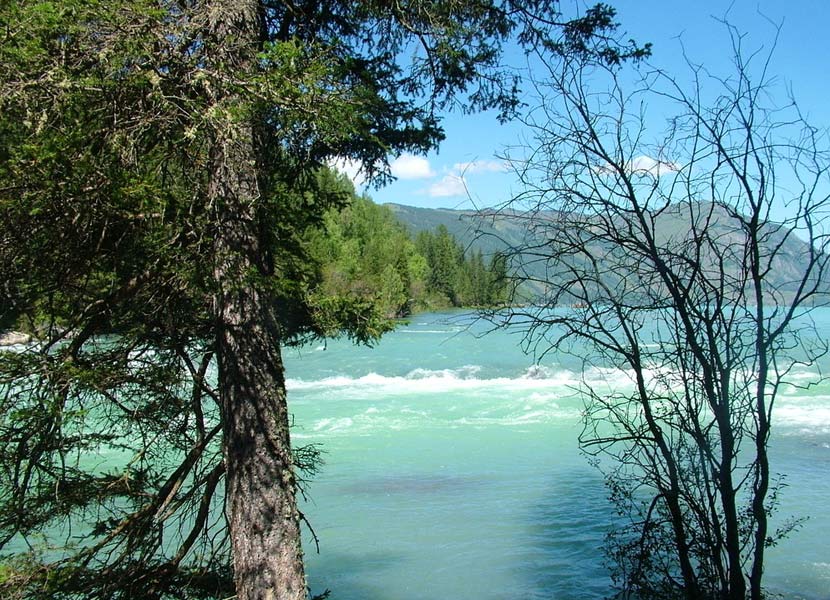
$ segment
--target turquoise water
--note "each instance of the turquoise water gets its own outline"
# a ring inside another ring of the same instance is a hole
[[[582,375],[579,361],[550,353],[538,364],[520,351],[518,332],[497,331],[481,337],[486,327],[457,314],[421,315],[371,349],[339,341],[288,352],[286,365],[295,444],[320,443],[327,453],[325,466],[313,483],[303,509],[320,539],[319,554],[310,539],[305,540],[309,580],[314,593],[329,588],[336,600],[413,600],[447,598],[486,600],[603,598],[611,589],[600,545],[613,515],[600,476],[577,450],[581,404],[572,387]],[[781,514],[810,517],[804,527],[769,552],[767,586],[792,598],[830,598],[830,383],[807,390],[790,390],[780,399],[775,415],[774,470],[788,475]],[[821,311],[818,330],[830,333],[830,312]],[[801,377],[814,378],[816,373],[804,372]]]

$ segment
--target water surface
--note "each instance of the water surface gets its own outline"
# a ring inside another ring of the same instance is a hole
[[[582,374],[580,361],[550,352],[538,365],[519,349],[520,334],[503,330],[483,336],[485,324],[471,324],[468,314],[425,314],[384,338],[374,349],[338,341],[286,352],[290,406],[295,418],[294,444],[320,443],[327,453],[325,467],[312,484],[309,499],[302,507],[320,539],[319,555],[309,537],[306,542],[309,581],[315,594],[329,588],[338,600],[529,599],[601,599],[610,593],[610,583],[600,546],[614,514],[599,474],[580,453],[577,444],[582,404],[574,388]],[[790,598],[822,599],[830,596],[830,519],[827,515],[830,475],[830,383],[807,390],[791,390],[781,398],[775,415],[774,470],[788,475],[781,514],[810,517],[805,526],[768,553],[767,584],[772,591],[786,592]],[[818,312],[819,329],[830,333],[830,312]]]

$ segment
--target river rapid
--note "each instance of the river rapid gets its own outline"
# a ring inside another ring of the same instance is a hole
[[[326,463],[312,483],[302,508],[319,538],[319,553],[309,535],[305,542],[309,582],[315,594],[329,588],[335,600],[421,600],[598,599],[610,595],[611,583],[601,546],[614,516],[601,477],[577,448],[582,401],[574,389],[583,374],[580,360],[551,352],[537,363],[520,349],[521,333],[507,329],[484,334],[488,326],[463,313],[421,315],[388,335],[374,348],[356,346],[342,340],[285,351],[294,444],[322,444]],[[779,399],[774,416],[772,448],[773,471],[788,475],[779,515],[809,518],[802,528],[768,552],[766,583],[770,591],[811,600],[830,598],[830,382],[807,389],[788,389]],[[814,312],[819,332],[830,334],[830,309]],[[809,379],[830,371],[830,362],[798,375]],[[597,371],[584,376],[613,378],[615,374]]]

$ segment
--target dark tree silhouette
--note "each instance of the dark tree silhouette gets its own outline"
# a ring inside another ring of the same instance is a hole
[[[522,288],[540,293],[508,313],[508,321],[526,326],[528,348],[542,354],[554,348],[582,355],[595,377],[580,386],[586,403],[581,445],[606,473],[613,500],[624,519],[624,526],[608,539],[615,578],[622,590],[642,598],[762,598],[764,552],[794,526],[795,522],[770,523],[780,489],[769,450],[776,397],[786,385],[802,385],[792,374],[827,351],[826,341],[812,329],[808,312],[828,301],[830,155],[826,133],[808,125],[792,100],[776,106],[767,56],[757,52],[747,58],[740,34],[728,27],[734,50],[734,74],[721,79],[690,63],[693,78],[690,90],[669,74],[643,68],[641,82],[628,94],[622,81],[632,74],[589,60],[571,60],[536,77],[539,104],[524,119],[534,138],[524,155],[510,157],[525,187],[501,214],[526,224],[526,243],[512,249],[510,258]],[[658,102],[678,109],[659,144],[647,143],[648,103]],[[609,367],[615,375],[600,385],[596,375]]]

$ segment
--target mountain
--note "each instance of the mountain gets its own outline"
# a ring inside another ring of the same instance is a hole
[[[514,218],[514,213],[508,211],[502,213],[492,210],[477,211],[445,209],[441,208],[435,209],[415,207],[390,203],[385,204],[413,235],[421,231],[433,231],[442,225],[466,248],[473,250],[480,250],[487,257],[511,247],[517,247],[525,241],[526,229]]]
[[[504,210],[488,210],[480,211],[422,208],[396,204],[386,204],[398,218],[414,235],[423,230],[433,230],[442,224],[467,248],[482,251],[486,257],[501,252],[526,247],[531,237],[528,218],[514,211]],[[742,236],[737,220],[720,207],[706,203],[691,206],[677,205],[653,215],[658,245],[670,241],[673,246],[689,238],[690,217],[707,220],[711,239],[716,241],[716,246],[707,250],[702,262],[714,265],[722,258],[726,264],[725,271],[728,277],[739,272],[742,267],[742,248],[739,241]],[[776,256],[766,277],[771,286],[788,294],[795,290],[795,284],[803,268],[809,245],[787,228],[777,223],[769,223],[762,229],[763,239],[761,246],[762,255],[775,251]],[[536,261],[524,260],[524,269],[531,279],[546,280],[551,274],[551,265],[537,259]],[[555,212],[539,212],[532,219],[537,223],[547,218],[555,219]],[[822,286],[825,294],[830,293],[830,272]],[[541,291],[543,285],[538,283],[529,287],[536,292]]]

